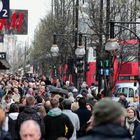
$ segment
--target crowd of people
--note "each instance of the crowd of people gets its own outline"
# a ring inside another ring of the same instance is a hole
[[[118,102],[113,101],[111,98],[106,98],[100,93],[98,91],[95,85],[93,84],[89,88],[86,83],[87,82],[83,82],[79,90],[74,87],[75,86],[68,81],[66,81],[63,85],[58,82],[54,84],[49,79],[44,76],[40,77],[26,77],[22,78],[16,75],[1,74],[0,77],[0,129],[1,127],[0,136],[0,140],[78,140],[109,140],[140,140],[140,113],[139,106],[129,106],[124,93],[122,93]],[[55,91],[55,92],[50,91],[49,86],[52,85],[60,88],[60,87],[66,90],[68,94],[63,94]]]

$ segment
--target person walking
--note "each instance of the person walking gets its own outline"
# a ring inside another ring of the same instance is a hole
[[[124,108],[128,108],[129,106],[129,104],[126,98],[126,94],[122,93],[121,92],[120,97],[118,102],[122,104],[124,107]]]
[[[65,137],[69,139],[70,137],[71,139],[74,129],[74,128],[71,121],[70,120],[65,114],[64,115],[59,107],[58,109],[59,104],[59,100],[55,99],[57,98],[52,98],[50,101],[52,109],[50,109],[50,110],[47,115],[46,115],[44,119],[45,129],[45,140],[55,140],[59,137]]]
[[[64,112],[62,113],[68,116],[72,123],[74,127],[74,131],[72,137],[68,140],[76,140],[77,138],[77,132],[80,128],[80,122],[78,117],[77,114],[72,112],[71,110],[71,106],[72,102],[68,99],[66,99],[62,102],[63,110],[62,112]]]
[[[125,120],[125,126],[127,130],[128,130],[132,137],[133,140],[134,138],[134,134],[136,129],[139,124],[139,122],[137,118],[136,110],[134,108],[130,107],[128,108],[127,109],[127,116]]]
[[[22,112],[20,113],[19,113],[16,123],[16,130],[18,134],[19,137],[20,124],[21,125],[25,120],[29,120],[31,119],[37,122],[40,126],[42,137],[43,138],[45,134],[43,133],[45,133],[45,129],[44,122],[40,115],[38,113],[36,108],[35,107],[35,98],[32,96],[30,96],[26,98],[26,106]]]
[[[78,115],[80,122],[80,130],[78,132],[78,137],[81,137],[82,136],[82,132],[81,131],[86,124],[89,120],[91,116],[91,111],[88,110],[86,106],[86,99],[83,97],[78,100],[79,108],[75,113]]]
[[[21,140],[40,140],[41,136],[41,132],[39,124],[35,121],[33,120],[29,120],[25,121],[21,124],[20,129],[20,136]]]
[[[94,109],[93,117],[94,119],[94,127],[91,134],[85,137],[77,139],[80,140],[131,140],[131,137],[129,133],[124,127],[125,116],[124,109],[120,103],[113,101],[109,98],[104,98],[95,104]]]

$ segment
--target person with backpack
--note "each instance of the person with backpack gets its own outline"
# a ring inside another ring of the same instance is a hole
[[[6,117],[6,120],[4,126],[4,130],[9,132],[12,137],[13,140],[18,140],[16,129],[16,121],[19,114],[19,108],[18,104],[14,103],[13,102],[10,106],[9,113]]]

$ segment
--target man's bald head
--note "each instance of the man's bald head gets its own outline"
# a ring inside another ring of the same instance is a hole
[[[41,136],[41,132],[39,124],[35,121],[33,120],[26,120],[28,121],[24,121],[21,125],[20,130],[20,134],[21,140],[40,140]]]

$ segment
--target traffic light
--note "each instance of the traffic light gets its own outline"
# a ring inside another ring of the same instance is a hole
[[[109,63],[109,59],[106,59],[105,62],[105,68],[109,68],[110,64]]]
[[[109,76],[110,74],[110,62],[108,58],[106,60],[105,58],[105,63],[104,74],[105,76]]]
[[[99,67],[102,68],[103,68],[103,62],[100,58],[99,63]]]
[[[78,74],[79,73],[83,73],[84,71],[84,57],[77,57],[76,60],[76,65]]]
[[[103,60],[101,58],[99,61],[99,73],[98,71],[99,75],[103,75],[104,74],[103,69]]]

